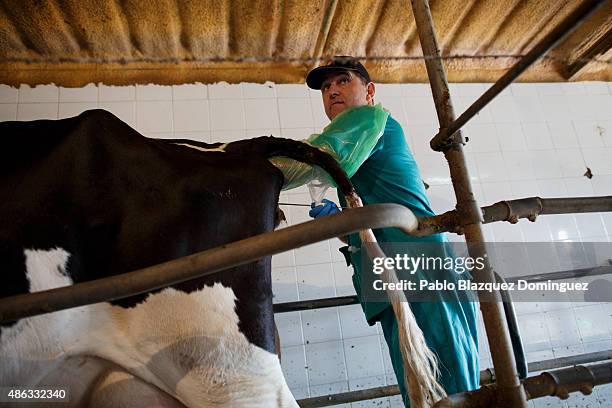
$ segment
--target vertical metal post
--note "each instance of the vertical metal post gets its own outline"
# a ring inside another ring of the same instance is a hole
[[[503,401],[504,407],[527,408],[527,398],[518,376],[508,329],[505,319],[503,307],[499,293],[484,295],[480,293],[480,305],[489,343],[498,385],[498,401]],[[457,209],[465,235],[470,256],[475,258],[482,257],[485,261],[485,268],[475,273],[475,280],[482,282],[495,282],[493,273],[487,257],[481,228],[482,216],[473,194],[462,146],[463,140],[459,131],[454,137],[449,139],[443,150],[449,164],[451,177],[457,201]],[[441,129],[446,128],[454,121],[455,117],[447,82],[445,71],[440,58],[440,54],[428,0],[411,0],[412,7],[423,53],[426,58],[425,62]]]

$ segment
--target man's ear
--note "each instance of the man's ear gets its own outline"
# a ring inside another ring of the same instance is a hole
[[[369,105],[373,105],[374,103],[375,86],[373,82],[369,82],[366,87],[367,92],[366,96],[366,100]]]

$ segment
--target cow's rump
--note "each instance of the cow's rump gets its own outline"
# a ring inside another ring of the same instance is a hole
[[[0,251],[3,284],[0,288],[0,297],[47,289],[128,272],[272,230],[283,176],[268,160],[270,141],[254,139],[225,146],[147,139],[108,112],[96,109],[62,121],[0,122],[4,145],[0,152],[0,198],[0,220]],[[134,390],[161,390],[171,403],[174,398],[187,406],[295,406],[274,352],[274,328],[269,257],[252,263],[155,292],[30,318],[2,326],[0,337],[0,385],[37,385],[53,378],[56,367],[78,368],[77,359],[82,356],[96,358],[84,365],[91,368],[92,378],[85,386],[85,395],[101,395],[95,385],[110,384],[105,390],[119,399],[122,387],[130,384]]]

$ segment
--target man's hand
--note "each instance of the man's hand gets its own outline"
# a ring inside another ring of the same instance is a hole
[[[341,212],[337,205],[333,202],[327,199],[323,199],[320,205],[315,206],[315,202],[311,203],[311,209],[309,212],[310,217],[317,219],[317,218],[321,217],[335,214]]]

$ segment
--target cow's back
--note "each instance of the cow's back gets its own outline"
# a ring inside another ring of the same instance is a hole
[[[1,196],[11,198],[0,203],[0,218],[12,220],[0,226],[3,251],[9,251],[16,260],[8,271],[14,284],[2,289],[2,296],[27,292],[19,266],[22,256],[16,253],[25,248],[47,249],[61,247],[71,254],[67,272],[75,283],[138,269],[271,230],[274,225],[274,213],[283,177],[264,157],[219,152],[207,154],[187,147],[145,138],[108,112],[97,110],[86,112],[77,117],[58,121],[8,122],[0,123],[0,133],[11,135],[9,145],[2,151]],[[249,265],[216,276],[176,286],[189,291],[215,281],[234,286],[237,279],[252,281],[248,295],[271,300],[269,270],[252,275],[257,268]],[[146,294],[114,302],[120,305],[131,306],[143,300]],[[269,350],[273,350],[273,340],[254,337],[252,341]],[[247,311],[239,310],[239,314],[250,315]]]

